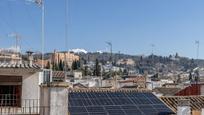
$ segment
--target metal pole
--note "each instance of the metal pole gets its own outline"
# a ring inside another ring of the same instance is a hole
[[[197,46],[197,50],[196,57],[198,60],[199,56],[199,51],[200,43],[201,42],[197,41],[195,42]]]
[[[68,61],[67,57],[68,58],[66,55],[67,52],[68,57],[69,56],[68,52],[68,21],[67,23],[68,19],[68,0],[65,0],[65,9],[66,7],[65,12],[65,48],[67,51],[66,53],[65,51],[65,61],[64,66],[65,76],[65,80],[66,82],[67,73],[68,63],[67,65]]]
[[[153,44],[151,44],[151,45],[152,50],[151,48],[152,52],[151,50],[153,56],[154,52],[154,49],[155,45]]]
[[[113,63],[113,59],[112,52],[112,43],[110,43],[111,56],[111,65]]]
[[[102,83],[103,71],[103,67],[101,62],[101,72],[100,83],[100,87],[102,87]]]
[[[154,49],[155,45],[153,44],[151,44],[152,52],[151,56],[152,54],[152,63],[154,66]]]
[[[16,55],[18,52],[18,38],[17,33],[15,37],[16,39],[16,46],[15,44],[16,51]]]
[[[199,54],[200,42],[198,44],[197,52],[198,52],[197,56],[197,60],[199,58]]]
[[[106,42],[107,45],[109,45],[110,49],[111,56],[110,57],[111,65],[112,63],[112,43],[110,42]]]
[[[113,74],[112,70],[113,64],[112,51],[112,43],[110,42],[106,42],[106,45],[107,43],[110,47],[111,58],[110,56],[111,60],[110,58],[111,63],[111,67],[110,72],[111,77],[113,77],[116,83],[115,76],[113,76]]]
[[[68,0],[65,0],[65,49],[67,49],[67,55],[68,57],[66,57],[65,70],[65,81],[66,83],[67,72],[69,64],[69,55],[70,55],[68,49]],[[68,108],[67,107],[68,110],[68,115],[69,115],[69,92],[68,95],[68,106],[67,104]]]
[[[68,48],[68,0],[65,0],[65,8],[66,6],[65,15],[65,48]]]
[[[41,27],[42,31],[41,29],[42,33],[41,32],[42,36],[41,34],[42,39],[41,37],[42,41],[42,50],[41,48],[42,52],[42,71],[44,68],[44,44],[45,40],[44,42],[45,38],[45,0],[42,0],[42,8],[41,6],[42,10],[41,23]]]

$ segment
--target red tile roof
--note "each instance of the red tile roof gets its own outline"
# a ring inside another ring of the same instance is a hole
[[[53,77],[58,78],[64,78],[65,76],[65,72],[63,71],[53,71],[52,74]]]
[[[201,95],[201,85],[203,84],[192,84],[182,90],[175,94],[175,96],[188,96],[197,95]]]

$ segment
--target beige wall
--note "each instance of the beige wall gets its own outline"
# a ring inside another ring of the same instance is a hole
[[[40,88],[38,82],[39,84],[39,73],[34,73],[36,74],[29,75],[25,75],[23,76],[22,91],[22,99],[39,99]]]
[[[23,76],[22,87],[22,99],[21,97],[22,101],[21,99],[22,102],[21,107],[26,107],[24,108],[26,112],[32,111],[34,112],[35,110],[35,112],[39,111],[39,109],[37,110],[36,111],[34,107],[39,107],[40,103],[40,99],[39,101],[40,97],[39,98],[40,94],[40,88],[38,82],[39,84],[39,73],[35,73],[31,75],[29,74]],[[29,107],[31,107],[31,110],[29,110]]]

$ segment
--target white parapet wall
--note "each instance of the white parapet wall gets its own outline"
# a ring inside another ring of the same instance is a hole
[[[178,106],[177,109],[177,115],[191,115],[191,110],[189,106]]]
[[[41,107],[43,107],[40,113],[42,113],[39,115],[67,115],[68,113],[68,85],[65,83],[51,83],[49,84],[41,85],[41,99],[40,97],[41,103]]]
[[[204,107],[201,112],[201,115],[204,115]]]

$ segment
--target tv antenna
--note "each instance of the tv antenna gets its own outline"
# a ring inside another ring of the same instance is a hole
[[[12,33],[7,36],[14,38],[15,38],[15,53],[18,53],[16,54],[20,53],[20,39],[22,38],[20,34],[16,33]]]
[[[197,46],[196,57],[198,60],[199,56],[199,53],[200,41],[196,40],[195,43]]]
[[[153,56],[154,52],[155,44],[150,44],[151,48],[151,52]]]

